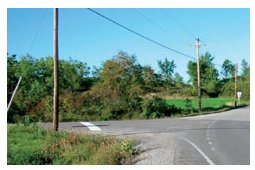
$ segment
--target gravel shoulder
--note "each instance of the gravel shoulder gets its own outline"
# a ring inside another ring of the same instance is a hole
[[[162,134],[148,133],[144,133],[142,134],[141,134],[126,136],[127,137],[134,140],[138,142],[137,149],[139,149],[140,153],[135,159],[134,162],[135,165],[172,165],[174,164],[174,160],[175,142],[174,137],[167,134],[161,133]]]

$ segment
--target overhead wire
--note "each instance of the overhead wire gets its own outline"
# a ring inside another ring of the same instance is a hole
[[[140,37],[155,44],[164,48],[178,54],[186,57],[192,59],[196,59],[196,58],[179,51],[169,47],[161,43],[150,38],[127,27],[123,25],[118,22],[113,20],[106,16],[90,8],[87,8],[87,9],[95,14],[96,14],[101,17],[120,27]]]
[[[135,12],[146,20],[153,25],[161,30],[161,31],[166,32],[168,31],[161,26],[155,22],[153,21],[148,17],[142,13],[138,10],[134,8],[133,11]]]
[[[170,19],[183,30],[186,34],[187,35],[191,38],[194,39],[198,37],[186,27],[178,20],[165,9],[163,8],[160,9],[165,15],[166,16]]]
[[[184,53],[169,47],[163,44],[148,37],[142,34],[137,32],[132,29],[128,28],[128,27],[123,25],[116,21],[90,8],[86,8],[90,11],[105,19],[118,26],[138,36],[144,39],[153,43],[166,49],[183,56],[189,58],[193,60],[197,60],[197,58],[195,57],[193,57]],[[222,65],[214,63],[211,64],[214,64],[215,66],[219,66],[221,67]]]
[[[188,29],[174,17],[167,12],[166,9],[162,8],[161,7],[161,11],[169,18],[177,25],[181,28],[182,28],[182,29],[190,38],[195,39],[196,37],[196,35]],[[215,66],[219,66],[221,67],[222,65],[215,63],[211,63],[214,64]],[[202,40],[203,43],[205,43],[204,41]],[[203,45],[206,46],[205,44]],[[201,42],[201,38],[200,41]]]
[[[162,31],[167,34],[170,34],[170,32],[166,29],[157,23],[141,12],[137,9],[136,8],[132,10],[135,12],[136,12],[136,13],[147,21],[154,26],[158,28]],[[173,34],[171,35],[173,39],[173,35],[175,38],[178,38],[178,42],[181,41],[182,43],[187,45],[189,43],[184,42],[186,41],[184,40],[180,37],[176,37],[175,33],[174,36]]]
[[[169,18],[177,25],[181,28],[182,28],[184,32],[192,38],[193,39],[198,37],[194,34],[195,33],[190,32],[187,28],[171,15],[164,9],[162,7],[161,11]]]
[[[34,35],[31,43],[29,47],[28,53],[30,53],[33,48],[33,47],[35,43],[35,41],[38,35],[39,31],[41,27],[41,25],[45,17],[46,13],[46,9],[45,8],[42,14],[38,25]]]

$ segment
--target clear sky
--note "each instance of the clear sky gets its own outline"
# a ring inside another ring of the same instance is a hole
[[[135,9],[130,8],[112,9],[102,9],[95,10],[129,28],[169,47],[191,56],[196,57],[196,49],[192,46],[195,42],[195,38],[199,37],[203,45],[201,49],[201,55],[207,51],[211,53],[215,58],[214,63],[221,65],[225,59],[229,58],[232,62],[241,64],[241,60],[244,59],[250,63],[250,13],[249,9],[215,9],[207,8],[203,9],[181,8],[157,9],[158,8],[143,9],[139,8]],[[157,73],[158,71],[157,61],[162,60],[166,57],[170,60],[174,60],[177,67],[175,70],[188,81],[187,68],[187,64],[190,58],[185,57],[158,46],[131,33],[98,16],[87,9],[59,9],[59,59],[66,59],[72,58],[86,63],[90,66],[101,66],[102,62],[117,54],[120,50],[136,55],[139,63],[143,65],[151,65]],[[28,53],[36,58],[45,57],[53,54],[53,9],[8,9],[7,28],[8,34],[7,39],[8,53],[20,56]],[[217,66],[218,70],[221,67]]]

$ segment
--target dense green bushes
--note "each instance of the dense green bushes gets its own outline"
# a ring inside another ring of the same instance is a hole
[[[182,110],[177,108],[173,105],[168,105],[166,101],[167,100],[164,100],[159,98],[155,98],[151,100],[144,100],[143,105],[142,103],[143,114],[145,118],[158,118],[167,116],[171,116],[173,114],[182,112],[180,111]]]
[[[154,118],[167,116],[171,116],[184,111],[176,106],[167,104],[163,99],[174,98],[185,98],[197,96],[196,63],[191,61],[188,63],[188,73],[190,76],[190,83],[184,83],[182,77],[177,73],[174,74],[175,65],[173,60],[169,61],[166,57],[164,61],[157,61],[161,72],[157,73],[149,66],[143,66],[138,63],[135,56],[131,56],[124,52],[120,52],[116,55],[103,63],[101,68],[95,68],[90,75],[90,69],[87,64],[70,59],[69,61],[59,60],[59,71],[60,75],[59,79],[60,97],[60,121],[90,120],[102,120],[121,119],[144,118]],[[15,55],[8,55],[7,60],[8,67],[7,74],[7,95],[9,100],[20,75],[22,80],[11,107],[8,113],[8,122],[22,122],[24,115],[29,115],[33,121],[52,121],[53,87],[53,57],[48,57],[37,59],[28,55],[20,57],[18,61]],[[201,86],[202,96],[209,97],[233,97],[234,91],[234,87],[233,78],[229,72],[233,66],[230,61],[226,62],[223,68],[225,77],[219,81],[219,74],[212,62],[213,58],[208,52],[201,57],[201,79],[202,83]],[[242,100],[249,100],[250,94],[250,79],[249,66],[243,61],[243,70],[238,79],[238,91],[243,91]],[[188,105],[185,111],[190,112],[195,111]]]

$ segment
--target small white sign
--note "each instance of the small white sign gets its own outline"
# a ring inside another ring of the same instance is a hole
[[[240,100],[242,93],[242,92],[237,92],[237,96]]]

